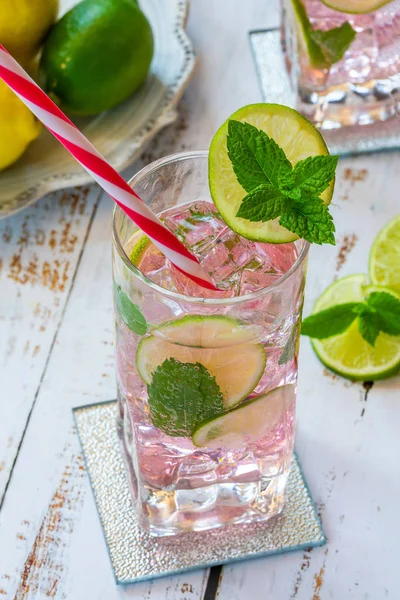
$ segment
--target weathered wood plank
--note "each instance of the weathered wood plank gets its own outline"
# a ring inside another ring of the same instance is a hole
[[[326,547],[225,567],[218,596],[219,600],[235,600],[246,598],[253,600],[277,599],[322,600],[329,598],[375,599],[398,598],[396,561],[398,540],[393,533],[398,519],[396,498],[400,492],[400,483],[397,475],[400,458],[398,435],[400,424],[400,406],[398,402],[399,377],[374,384],[372,388],[361,383],[352,383],[329,373],[317,360],[307,339],[303,339],[301,347],[296,446],[313,496],[316,502],[329,541]],[[306,293],[305,314],[309,313],[316,298],[335,278],[350,274],[367,272],[370,245],[379,229],[398,212],[397,191],[399,187],[398,153],[341,160],[333,210],[337,227],[337,247],[312,248]]]
[[[111,269],[109,236],[111,199],[104,197],[99,207],[61,325],[56,337],[29,426],[24,439],[0,516],[0,586],[10,598],[17,600],[29,600],[49,597],[82,599],[89,598],[117,598],[121,595],[134,598],[149,598],[163,600],[167,597],[171,600],[201,599],[205,575],[202,571],[133,587],[122,592],[116,587],[95,506],[81,459],[79,443],[73,422],[72,407],[115,397]]]
[[[0,355],[2,392],[0,396],[0,503],[7,484],[23,433],[46,367],[46,363],[68,296],[88,228],[99,193],[98,188],[87,187],[80,189],[53,194],[42,200],[28,210],[0,223]]]

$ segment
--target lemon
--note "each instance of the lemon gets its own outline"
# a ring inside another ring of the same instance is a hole
[[[33,59],[50,28],[56,18],[58,11],[59,0],[2,0],[0,3],[0,42],[16,59],[25,64]]]
[[[40,64],[40,75],[42,85],[55,101],[71,112],[82,115],[92,115],[114,107],[130,96],[145,80],[149,70],[153,53],[153,39],[151,27],[135,0],[83,0],[66,14],[54,27],[46,40]]]
[[[10,90],[6,84],[0,81],[0,170],[6,168],[17,160],[23,153],[31,141],[35,139],[39,134],[41,130],[41,125],[30,111],[14,93]]]

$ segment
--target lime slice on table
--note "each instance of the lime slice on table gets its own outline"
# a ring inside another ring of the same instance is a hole
[[[400,367],[400,338],[380,333],[374,347],[367,343],[362,337],[358,329],[357,318],[344,333],[323,340],[312,339],[312,345],[318,357],[326,367],[344,377],[354,380],[371,381],[385,378],[396,373]],[[325,290],[314,306],[313,312],[316,313],[336,305],[351,302],[362,302],[372,291],[384,291],[400,298],[394,291],[388,288],[367,285],[367,277],[363,275],[353,275],[338,280]]]
[[[222,125],[213,138],[209,153],[209,181],[212,198],[219,212],[227,224],[236,232],[246,238],[257,241],[275,243],[287,243],[298,239],[296,235],[279,225],[278,219],[264,223],[258,222],[251,222],[246,219],[235,217],[246,193],[237,180],[227,150],[228,121],[231,119],[248,123],[263,131],[277,143],[284,151],[289,161],[294,165],[299,161],[312,156],[329,154],[327,147],[319,131],[306,119],[296,111],[285,106],[274,104],[261,103],[246,106],[238,110]],[[333,195],[334,181],[328,187],[321,196],[325,203],[329,204]]]
[[[389,222],[379,233],[374,242],[370,252],[369,265],[369,273],[372,284],[387,286],[400,294],[400,215]]]
[[[215,346],[216,332],[221,329],[221,323],[215,317],[197,316],[189,316],[167,326],[175,329],[172,336],[175,341],[173,343],[159,337],[159,333],[165,336],[165,325],[153,331],[153,335],[143,338],[138,346],[136,356],[136,363],[139,374],[146,384],[151,384],[153,372],[169,358],[173,358],[182,363],[199,363],[205,367],[216,380],[224,399],[224,407],[230,408],[245,398],[254,390],[261,378],[266,364],[266,353],[261,343],[248,343],[248,332],[243,333],[243,343],[239,343],[238,323],[229,319],[234,338],[238,344],[222,347]],[[201,348],[186,345],[192,327],[197,328],[200,321],[202,325],[201,340],[205,347]]]
[[[321,0],[322,3],[328,7],[334,10],[346,13],[355,14],[364,14],[376,11],[383,6],[391,2],[393,0]]]
[[[246,443],[252,443],[266,435],[276,427],[281,420],[285,411],[294,399],[295,385],[286,385],[274,389],[251,400],[200,426],[191,437],[195,447],[241,447]]]

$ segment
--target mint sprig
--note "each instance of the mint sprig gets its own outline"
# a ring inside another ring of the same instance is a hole
[[[344,333],[357,318],[360,334],[367,343],[374,346],[378,337],[381,332],[394,336],[400,336],[400,300],[388,292],[371,292],[365,302],[349,303],[340,304],[311,315],[302,321],[301,334],[317,339],[324,339]]]
[[[238,181],[247,193],[243,200],[236,216],[254,222],[264,222],[279,218],[279,224],[300,237],[317,244],[327,243],[335,244],[334,234],[335,230],[332,218],[327,207],[319,196],[329,185],[333,179],[338,160],[337,156],[322,156],[310,157],[298,162],[293,169],[282,148],[264,132],[247,123],[232,120],[228,121],[228,135],[227,142],[228,154]]]
[[[223,397],[219,387],[215,379],[201,363],[182,363],[172,358],[166,360],[154,371],[151,384],[147,386],[151,418],[154,426],[162,430],[168,435],[176,437],[184,437],[191,436],[201,424],[218,416],[224,412]]]

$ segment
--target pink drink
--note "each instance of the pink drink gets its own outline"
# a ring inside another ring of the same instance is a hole
[[[342,59],[325,68],[315,66],[305,43],[298,14],[294,8],[300,0],[282,0],[284,12],[284,35],[286,54],[293,85],[298,92],[299,109],[309,118],[327,129],[356,124],[366,124],[387,119],[398,112],[400,99],[400,0],[393,0],[375,11],[365,14],[354,14],[344,13],[327,7],[319,0],[301,0],[313,29],[325,31],[339,27],[348,21],[357,34]]]
[[[279,513],[284,505],[284,493],[293,450],[297,367],[298,326],[303,300],[307,246],[303,241],[279,245],[255,243],[243,238],[228,228],[210,201],[195,201],[169,208],[159,213],[165,223],[198,258],[222,292],[211,292],[196,285],[179,272],[150,243],[143,247],[140,233],[129,234],[125,229],[128,224],[121,213],[114,225],[127,256],[132,255],[141,272],[158,286],[150,285],[141,277],[133,277],[129,267],[114,252],[114,271],[116,283],[144,315],[149,326],[144,334],[134,333],[116,307],[117,338],[116,347],[121,437],[135,505],[140,523],[154,535],[169,535],[185,531],[202,530],[227,524],[266,520]],[[171,360],[181,368],[207,370],[223,395],[223,408],[190,426],[194,411],[188,391],[183,419],[179,417],[181,406],[172,393],[180,394],[178,376],[155,390],[159,369]],[[189,167],[192,160],[201,171],[205,167],[202,154],[188,157],[184,177],[194,176]]]

